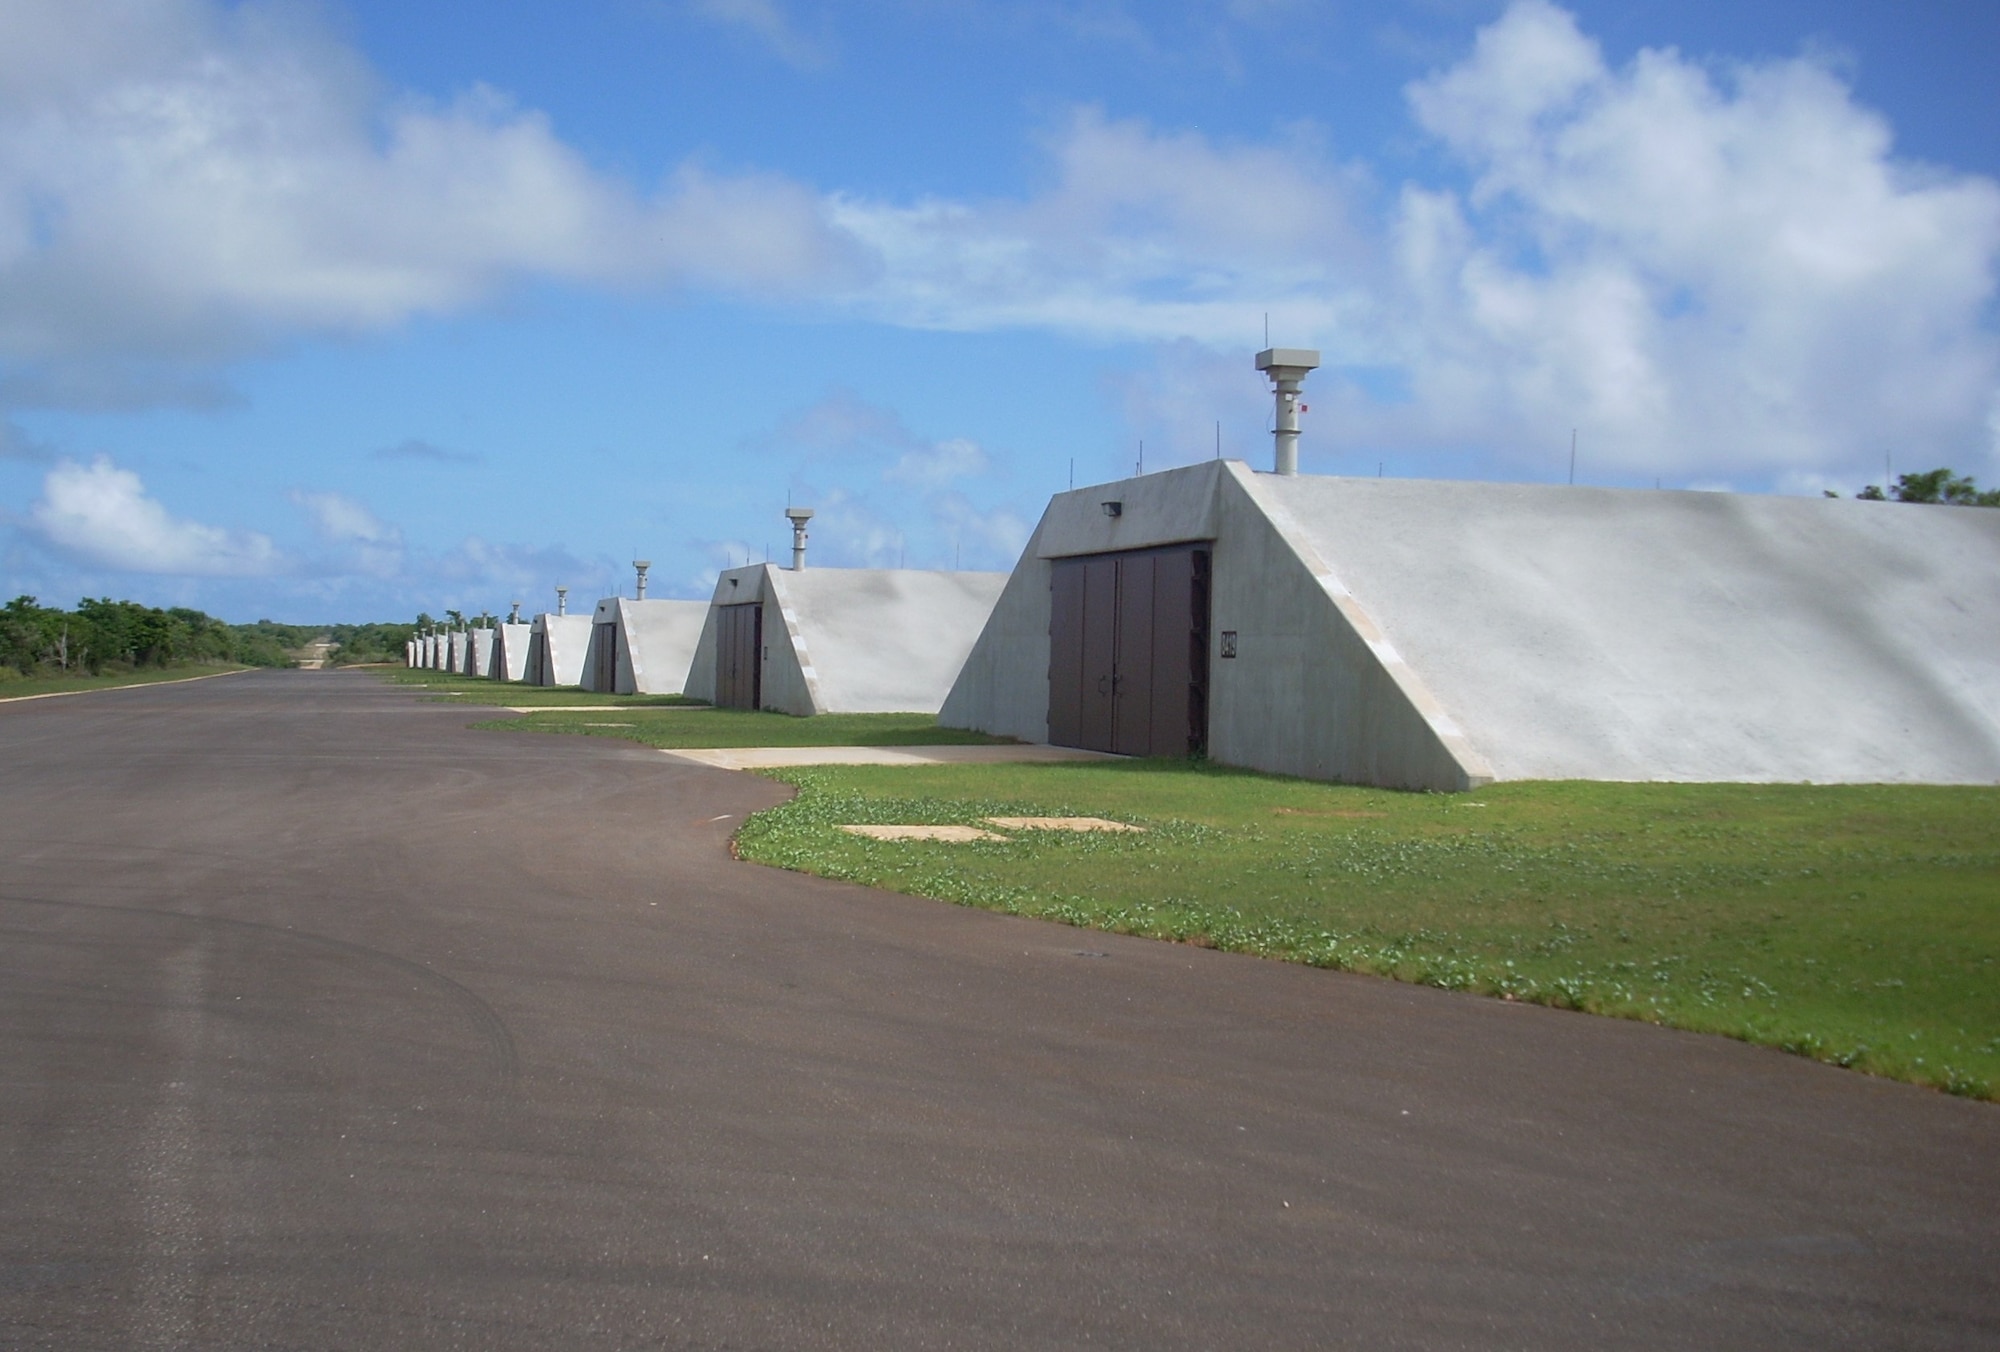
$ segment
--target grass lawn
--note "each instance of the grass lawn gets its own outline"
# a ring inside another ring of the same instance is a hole
[[[95,676],[85,675],[0,679],[0,700],[30,696],[115,688],[181,680],[251,669],[234,663],[189,663],[162,668],[149,668],[128,672]]]
[[[1631,785],[1566,782],[1502,784],[1465,795],[1395,794],[1157,761],[1107,764],[803,768],[768,772],[799,787],[796,800],[747,821],[737,841],[744,858],[953,902],[1717,1033],[1989,1100],[2000,1085],[2000,788]],[[871,842],[833,829],[840,823],[975,822],[988,815],[1099,815],[1146,826],[1145,835],[1020,832],[1004,843]],[[610,732],[660,744],[698,744],[695,720],[732,719],[729,731],[773,716],[704,713]],[[775,719],[767,726],[805,731],[833,721]],[[782,740],[758,728],[758,745]]]
[[[682,695],[641,695],[623,696],[594,693],[566,687],[541,687],[397,666],[381,670],[381,675],[396,685],[422,689],[427,696],[467,704],[503,706],[567,706],[640,707],[681,706],[693,704]]]
[[[976,733],[938,727],[933,716],[925,714],[830,714],[804,719],[779,713],[722,709],[687,703],[676,709],[622,710],[614,723],[592,712],[535,714],[475,724],[479,728],[615,736],[667,749],[778,746],[877,746],[990,744],[1003,740]]]

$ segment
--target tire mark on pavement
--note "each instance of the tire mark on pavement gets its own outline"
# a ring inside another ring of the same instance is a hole
[[[513,1089],[519,1077],[519,1054],[510,1029],[488,1002],[474,990],[426,965],[377,948],[303,930],[232,917],[198,914],[151,907],[127,906],[0,894],[0,903],[46,907],[55,909],[124,914],[207,926],[296,942],[352,957],[412,976],[440,988],[459,1010],[487,1047],[490,1075],[502,1088]]]

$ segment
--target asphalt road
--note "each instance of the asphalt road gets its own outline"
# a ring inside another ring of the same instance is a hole
[[[0,706],[0,1346],[64,1348],[2000,1348],[2000,1110],[1728,1042],[958,909],[731,862],[726,839],[743,814],[778,801],[782,787],[611,741],[466,731],[468,716],[352,673],[274,673]]]

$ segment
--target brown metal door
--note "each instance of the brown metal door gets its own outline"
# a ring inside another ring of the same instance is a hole
[[[1084,609],[1083,616],[1079,746],[1090,750],[1115,751],[1116,641],[1118,582],[1118,559],[1114,556],[1101,556],[1080,561],[1083,578]]]
[[[1141,756],[1161,754],[1152,741],[1152,715],[1155,656],[1154,649],[1155,555],[1146,554],[1118,559],[1113,688],[1113,737],[1111,749],[1122,754]]]
[[[616,679],[617,627],[615,623],[595,625],[595,666],[591,690],[602,693],[615,693]]]
[[[1183,755],[1205,750],[1206,727],[1207,605],[1207,549],[1166,550],[1152,556],[1153,580],[1152,689],[1149,712],[1148,744],[1152,755]]]
[[[717,705],[753,710],[760,707],[761,683],[761,602],[722,606],[718,610],[717,641]]]
[[[1207,723],[1207,664],[1210,552],[1205,546],[1188,545],[1054,561],[1051,585],[1050,739],[1053,743],[1139,756],[1192,754],[1205,750]]]

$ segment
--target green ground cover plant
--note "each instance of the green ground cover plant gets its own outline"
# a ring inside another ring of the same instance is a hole
[[[1512,783],[1464,795],[1409,794],[1280,779],[1179,761],[1090,764],[801,768],[767,772],[799,787],[795,800],[747,821],[737,841],[745,859],[962,904],[1715,1033],[1978,1098],[1994,1099],[2000,1062],[2000,788]],[[840,823],[969,823],[1001,816],[1100,815],[1146,827],[1144,835],[1023,832],[994,843],[875,842],[835,830]]]
[[[379,673],[395,684],[424,690],[428,696],[459,703],[500,706],[572,706],[633,707],[700,706],[680,695],[615,695],[595,693],[567,687],[545,687],[451,674],[434,670],[394,667]]]
[[[609,724],[595,713],[540,713],[476,724],[479,728],[619,737],[666,749],[750,747],[953,745],[991,744],[1005,740],[978,733],[938,727],[934,716],[922,714],[827,714],[805,719],[774,712],[725,709],[684,702],[681,708],[646,710],[625,705],[616,724]]]

